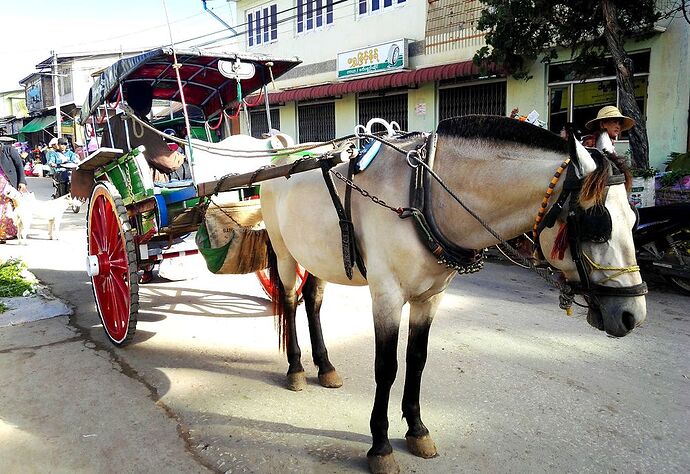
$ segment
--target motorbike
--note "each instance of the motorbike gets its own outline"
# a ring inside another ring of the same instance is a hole
[[[662,277],[681,292],[690,295],[690,203],[683,202],[666,205],[639,208],[639,223],[633,235],[636,248],[637,261],[643,272],[653,273]]]
[[[72,170],[77,166],[71,163],[62,163],[52,175],[54,192],[51,198],[56,199],[70,193],[71,191],[71,178]],[[71,199],[71,208],[74,213],[78,213],[82,203],[77,199]]]

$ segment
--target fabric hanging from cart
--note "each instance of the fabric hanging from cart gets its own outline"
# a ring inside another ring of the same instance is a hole
[[[196,235],[196,243],[199,250],[206,262],[207,267],[213,274],[241,274],[252,273],[268,267],[268,236],[263,224],[260,201],[256,200],[219,204],[212,202],[206,211],[205,217]]]

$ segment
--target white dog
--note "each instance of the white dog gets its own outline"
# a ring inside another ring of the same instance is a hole
[[[58,239],[63,214],[71,203],[71,199],[69,194],[53,200],[44,201],[36,199],[34,193],[23,193],[20,198],[16,200],[17,204],[15,211],[18,236],[21,242],[25,242],[35,219],[42,219],[47,220],[48,228],[48,235],[50,239]]]

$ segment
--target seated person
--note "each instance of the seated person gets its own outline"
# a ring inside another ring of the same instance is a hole
[[[102,138],[101,146],[119,148],[127,151],[127,131],[129,135],[129,143],[132,150],[142,144],[145,148],[144,156],[151,167],[160,173],[167,174],[177,170],[182,164],[185,158],[183,154],[169,148],[163,137],[148,129],[141,124],[123,116],[110,117]],[[147,116],[151,110],[153,98],[153,91],[151,85],[146,82],[138,81],[125,84],[124,97],[127,103],[141,121],[148,122]],[[154,180],[167,181],[164,177],[154,172]],[[113,143],[109,139],[112,132]]]

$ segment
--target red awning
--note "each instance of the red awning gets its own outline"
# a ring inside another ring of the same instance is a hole
[[[466,77],[479,76],[481,72],[479,67],[470,60],[462,62],[423,68],[412,71],[405,71],[343,82],[288,90],[269,94],[270,103],[312,100],[327,97],[340,96],[348,94],[381,90],[415,85],[428,82]],[[493,65],[488,68],[488,72],[494,74],[499,72],[499,68]],[[264,104],[263,96],[255,105]]]

